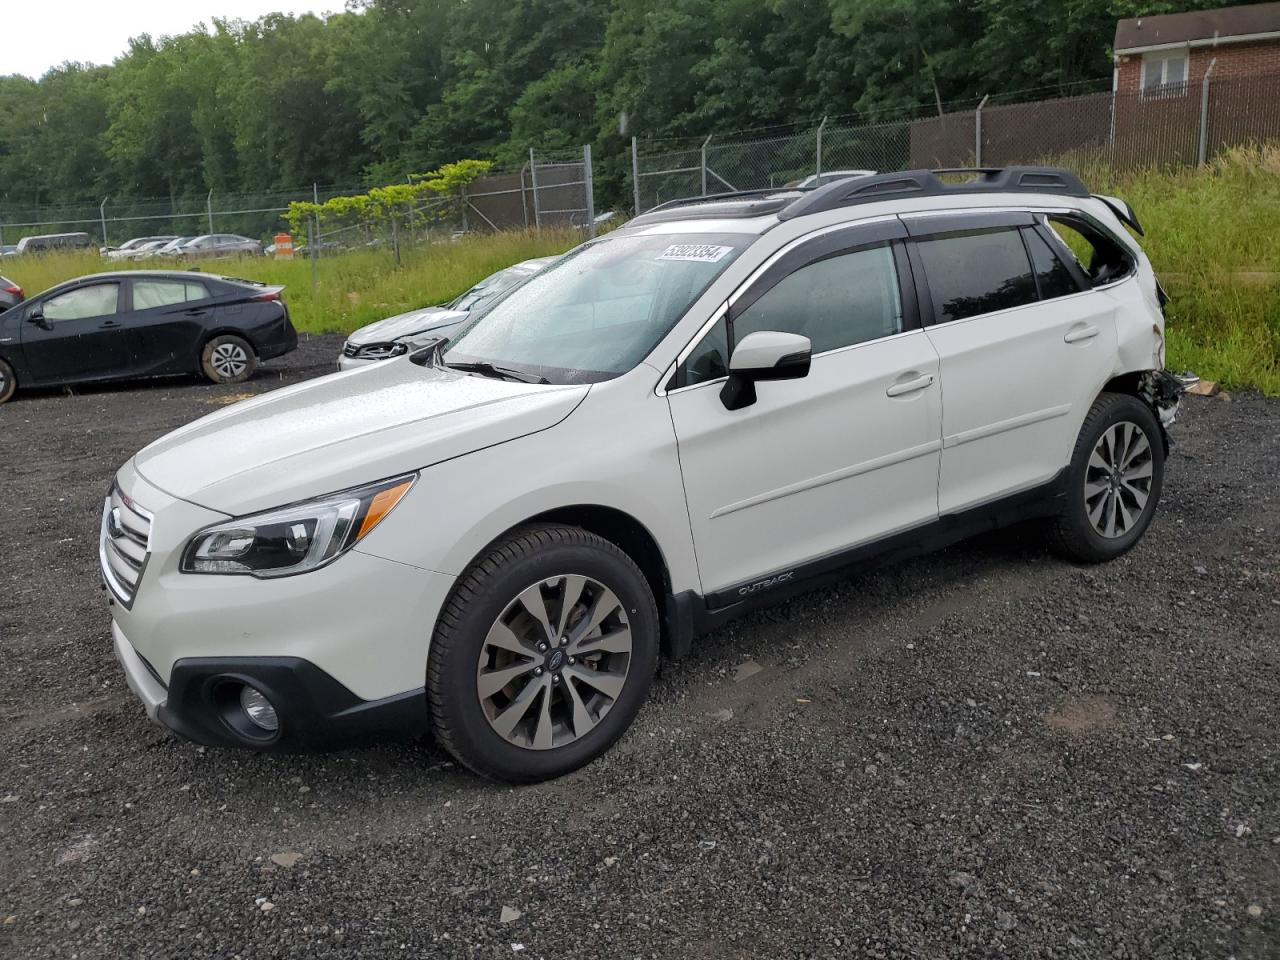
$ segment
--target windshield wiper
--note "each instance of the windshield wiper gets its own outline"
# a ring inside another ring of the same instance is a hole
[[[550,384],[549,380],[544,377],[506,367],[495,365],[487,361],[461,361],[443,364],[448,368],[464,372],[478,373],[487,376],[503,378],[519,382],[535,384]]]

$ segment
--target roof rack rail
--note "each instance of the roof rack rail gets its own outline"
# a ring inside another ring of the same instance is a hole
[[[789,192],[796,192],[798,188],[792,187],[770,187],[692,196],[673,199],[662,203],[645,211],[646,214],[676,207],[702,203],[740,199],[749,199]]]
[[[1062,168],[1026,166],[1010,166],[1002,168],[945,168],[934,170],[913,170],[838,181],[818,187],[795,200],[776,214],[782,220],[857,204],[912,197],[1018,192],[1048,193],[1088,198],[1090,194],[1075,174]],[[974,179],[956,183],[946,183],[939,175],[978,174]]]

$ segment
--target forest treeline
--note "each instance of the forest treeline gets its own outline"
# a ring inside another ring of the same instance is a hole
[[[1219,4],[1138,2],[1133,0],[609,0],[366,0],[330,17],[270,15],[255,22],[222,22],[171,38],[137,37],[111,66],[63,65],[40,78],[0,77],[0,212],[127,197],[191,197],[208,191],[241,194],[319,184],[388,182],[465,157],[518,165],[531,145],[548,151],[593,142],[605,174],[620,182],[628,139],[693,136],[838,114],[878,115],[1000,91],[1038,89],[1046,96],[1110,76],[1109,46],[1117,18]]]

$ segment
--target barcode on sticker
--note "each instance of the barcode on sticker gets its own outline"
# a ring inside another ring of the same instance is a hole
[[[715,263],[731,252],[733,247],[707,244],[674,244],[667,247],[657,259],[661,261],[689,261]]]

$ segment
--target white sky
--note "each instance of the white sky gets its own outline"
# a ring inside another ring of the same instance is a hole
[[[125,51],[130,38],[146,32],[156,37],[186,32],[197,23],[209,24],[213,18],[254,20],[270,12],[292,13],[340,11],[345,0],[0,0],[0,74],[20,73],[36,78],[52,67],[68,61],[108,64]]]

